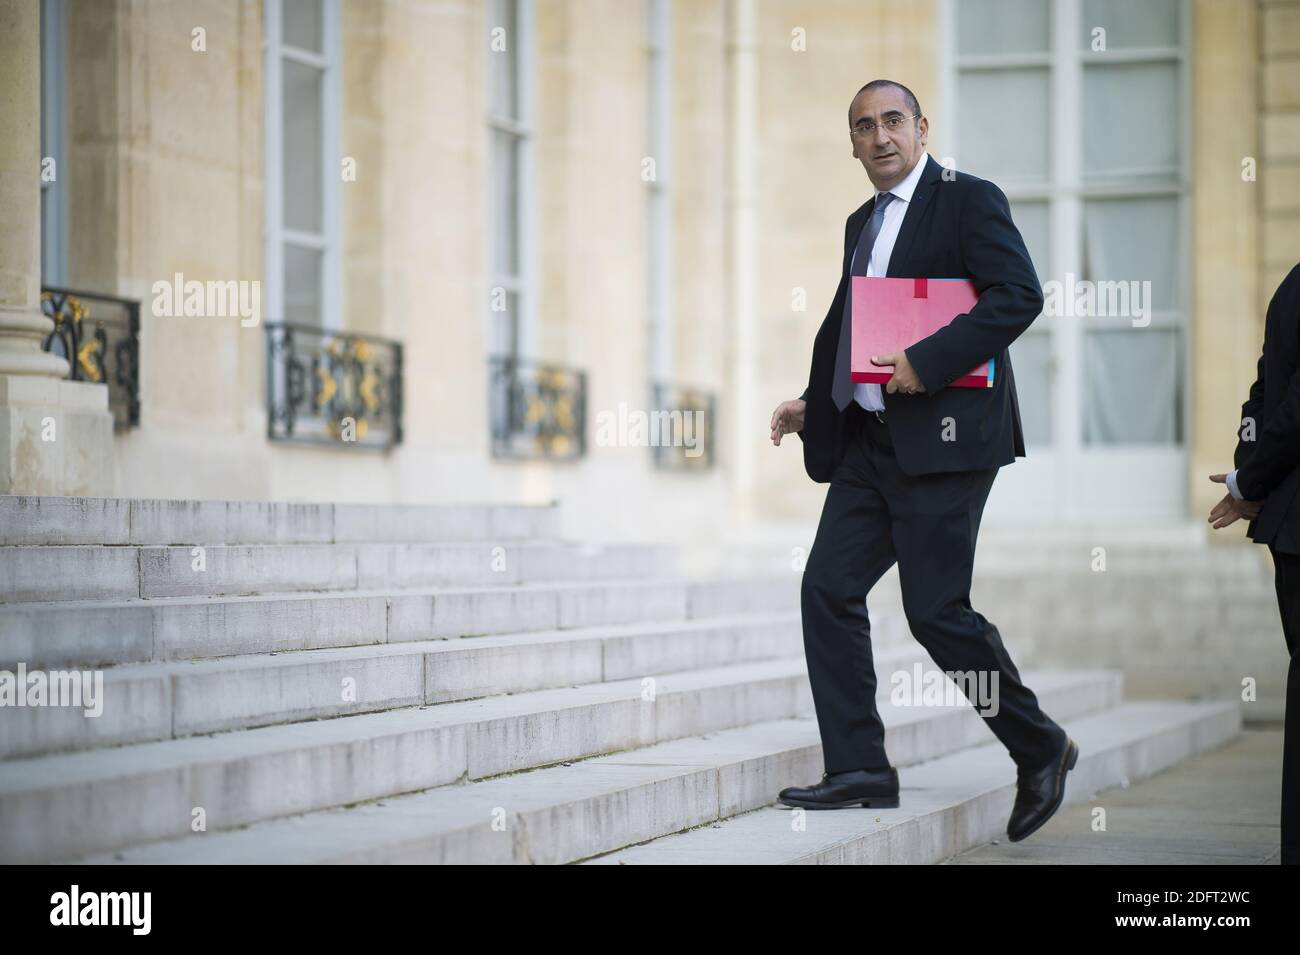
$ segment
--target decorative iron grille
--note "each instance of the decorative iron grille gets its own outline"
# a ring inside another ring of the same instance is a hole
[[[511,357],[494,357],[489,359],[489,405],[493,456],[504,458],[570,460],[581,458],[586,452],[586,374],[582,371],[551,364],[527,362]]]
[[[700,389],[663,382],[654,382],[651,387],[651,439],[655,466],[662,469],[695,471],[711,469],[715,462],[714,426],[716,421],[716,399],[714,394]]]
[[[54,329],[42,342],[42,349],[68,360],[70,368],[66,377],[71,380],[105,384],[108,388],[108,406],[113,416],[115,431],[138,427],[140,412],[139,383],[139,301],[60,287],[44,286],[41,299],[42,312],[54,321]]]
[[[370,449],[387,449],[402,443],[402,345],[396,341],[354,333],[337,332],[310,325],[274,322],[266,323],[267,345],[267,402],[268,436],[269,440]]]

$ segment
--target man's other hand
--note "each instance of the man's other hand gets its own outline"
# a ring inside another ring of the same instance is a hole
[[[1207,520],[1214,529],[1225,527],[1240,519],[1253,520],[1258,514],[1263,505],[1263,501],[1251,501],[1239,500],[1229,492],[1212,509]],[[1217,483],[1226,483],[1226,473],[1209,476],[1211,481]]]
[[[771,435],[774,445],[780,446],[782,435],[803,430],[806,402],[800,399],[794,399],[781,403],[774,411],[771,421]]]
[[[907,357],[906,352],[902,352],[881,356],[875,356],[871,358],[872,363],[878,366],[894,366],[894,373],[885,386],[885,390],[891,394],[897,393],[910,394],[925,392],[925,387],[912,367]]]

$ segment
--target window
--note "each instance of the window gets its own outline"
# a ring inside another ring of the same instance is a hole
[[[339,0],[266,0],[266,72],[265,95],[266,147],[265,191],[266,203],[266,275],[264,292],[269,316],[291,322],[338,329],[342,302],[339,225],[341,61]]]
[[[1185,88],[1182,32],[1184,11],[1180,0],[1082,0],[1077,40],[1081,69],[1082,274],[1091,281],[1150,281],[1150,325],[1134,329],[1131,320],[1094,319],[1083,334],[1083,438],[1086,445],[1183,443],[1182,354],[1186,344],[1183,248],[1185,206],[1184,159],[1188,154],[1181,90]],[[1093,50],[1103,38],[1105,50]]]
[[[654,178],[646,183],[648,191],[647,280],[650,359],[652,380],[662,382],[673,378],[673,309],[672,237],[671,44],[672,14],[670,0],[650,0],[648,7],[648,156],[654,162]]]
[[[66,169],[64,163],[64,0],[41,0],[40,13],[41,46],[40,53],[41,93],[41,284],[60,286],[66,284]],[[53,161],[53,180],[45,172],[46,159]]]
[[[1073,298],[1071,282],[1122,282],[1141,295],[1150,282],[1145,313],[1071,318],[1045,315],[1012,345],[1011,353],[1027,443],[1050,446],[1175,447],[1184,444],[1187,250],[1187,60],[1188,8],[1182,0],[951,0],[946,17],[955,33],[956,65],[947,97],[957,124],[957,167],[997,182],[1004,189],[1042,281],[1055,280],[1064,298]]]
[[[493,289],[502,291],[489,297],[489,347],[493,357],[515,357],[533,354],[533,316],[535,312],[532,252],[533,139],[531,78],[533,19],[531,0],[491,0],[488,13],[489,45],[488,61],[489,191],[489,258]]]

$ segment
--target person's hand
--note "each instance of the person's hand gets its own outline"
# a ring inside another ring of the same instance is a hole
[[[1263,501],[1252,501],[1238,500],[1230,492],[1212,508],[1207,520],[1214,529],[1225,527],[1240,519],[1254,520],[1262,507]],[[1211,482],[1226,484],[1226,473],[1209,475]]]
[[[806,402],[800,398],[783,402],[777,407],[772,416],[771,423],[771,434],[774,445],[780,446],[782,435],[803,430]]]
[[[894,373],[885,386],[885,390],[891,394],[899,392],[906,394],[922,393],[926,389],[910,364],[904,350],[898,353],[881,356],[874,356],[870,359],[875,366],[894,366]]]

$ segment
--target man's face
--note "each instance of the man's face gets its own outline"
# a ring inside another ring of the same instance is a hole
[[[861,138],[850,133],[855,158],[859,159],[876,189],[887,190],[901,182],[924,154],[928,133],[928,121],[925,117],[915,120],[902,92],[896,88],[887,86],[862,92],[854,100],[850,109],[850,128],[865,123],[873,123],[877,126],[867,137]],[[884,123],[892,117],[901,117],[905,120],[897,130],[890,131]]]

